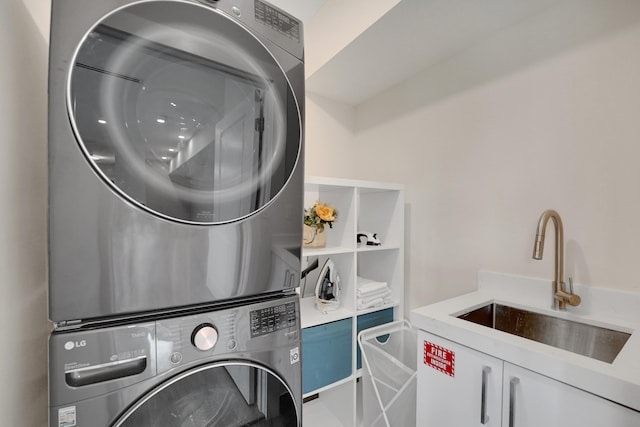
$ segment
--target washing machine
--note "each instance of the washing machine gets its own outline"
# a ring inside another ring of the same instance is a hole
[[[191,310],[159,318],[141,318],[125,323],[103,324],[99,327],[60,330],[52,334],[49,341],[50,361],[50,427],[131,427],[274,426],[299,427],[301,423],[300,327],[298,298],[293,296],[255,298],[250,304],[221,307],[213,311]]]
[[[49,318],[59,326],[100,319],[283,292],[297,287],[300,275],[301,215],[303,208],[303,165],[304,75],[302,22],[261,0],[101,0],[52,0],[49,82]]]

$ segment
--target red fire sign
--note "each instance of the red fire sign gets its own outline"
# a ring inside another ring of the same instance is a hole
[[[455,377],[455,353],[452,351],[424,340],[424,364],[429,366],[452,377]]]

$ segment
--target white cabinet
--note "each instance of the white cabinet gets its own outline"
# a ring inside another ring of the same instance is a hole
[[[418,332],[418,354],[417,423],[419,427],[439,426],[443,427],[474,426],[497,427],[501,426],[502,408],[502,380],[503,362],[496,358],[467,348],[423,331]],[[443,370],[439,365],[452,357],[438,357],[437,348],[453,356],[453,366]],[[426,360],[425,351],[436,353],[432,359]]]
[[[418,342],[418,355],[420,362],[418,368],[417,411],[418,426],[434,426],[447,427],[470,426],[534,427],[544,426],[553,427],[600,427],[604,426],[627,427],[640,427],[640,413],[566,384],[420,330]],[[439,358],[437,354],[430,360],[425,352],[425,347],[437,353],[433,346],[439,347],[444,355]],[[453,367],[441,367],[453,358]]]
[[[303,391],[306,402],[303,406],[303,427],[324,426],[351,427],[360,425],[362,406],[360,386],[357,381],[360,376],[360,356],[357,346],[357,331],[382,323],[404,318],[403,306],[404,294],[404,190],[402,185],[374,182],[315,177],[305,177],[305,208],[309,208],[317,201],[333,205],[338,211],[338,218],[331,228],[325,227],[327,245],[323,248],[303,248],[303,269],[317,259],[319,267],[307,275],[300,288],[301,304],[303,367]],[[322,266],[329,257],[334,263],[341,282],[340,306],[335,311],[321,311],[315,305],[314,288]],[[390,293],[379,306],[364,308],[358,305],[357,283],[359,277],[388,285]],[[357,231],[375,232],[382,243],[378,247],[357,243]],[[350,327],[349,337],[344,336],[344,327]]]
[[[503,401],[503,427],[518,427],[558,426],[567,427],[600,427],[604,426],[627,427],[640,427],[640,413],[584,391],[512,364],[504,362]]]

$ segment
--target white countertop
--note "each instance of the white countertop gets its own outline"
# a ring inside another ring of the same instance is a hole
[[[528,369],[610,400],[640,411],[640,293],[626,292],[575,285],[575,292],[583,298],[579,307],[569,307],[566,312],[551,309],[552,298],[551,281],[481,271],[478,276],[478,291],[413,310],[409,316],[413,326],[457,343]],[[621,351],[611,364],[459,319],[455,316],[493,302],[509,305],[541,313],[626,332],[632,334]]]

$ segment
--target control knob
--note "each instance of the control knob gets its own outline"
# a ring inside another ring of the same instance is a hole
[[[215,345],[218,339],[218,333],[214,326],[210,324],[202,324],[195,328],[192,334],[191,340],[193,345],[200,350],[205,351],[212,349]]]

